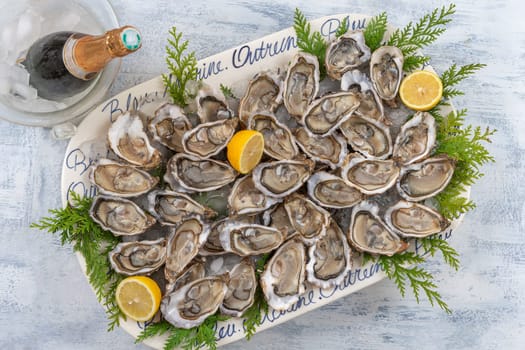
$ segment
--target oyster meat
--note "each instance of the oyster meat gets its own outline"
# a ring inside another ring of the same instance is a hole
[[[302,123],[311,134],[325,136],[333,132],[341,124],[348,119],[359,106],[360,102],[359,96],[354,92],[343,92],[339,93],[326,95],[314,101],[310,106],[303,116]]]
[[[221,313],[237,317],[241,317],[246,310],[253,305],[255,293],[257,286],[257,281],[254,266],[250,258],[245,258],[230,271],[230,279],[228,283],[228,289],[220,309]]]
[[[166,257],[166,240],[163,238],[153,241],[140,241],[124,242],[117,244],[113,250],[109,254],[109,260],[113,269],[118,273],[129,276],[134,275],[148,275],[159,269],[164,264]]]
[[[287,126],[277,121],[275,117],[269,114],[257,113],[252,116],[249,120],[249,129],[256,130],[263,134],[264,140],[264,153],[273,158],[279,160],[294,159],[298,154],[297,144],[295,144],[293,135]]]
[[[402,168],[397,185],[400,195],[408,201],[420,201],[434,196],[446,188],[453,175],[455,167],[455,161],[446,155],[438,155]]]
[[[224,149],[235,133],[238,123],[238,118],[230,118],[201,124],[185,133],[182,140],[184,152],[199,158],[208,158],[217,154]]]
[[[362,116],[354,115],[349,119],[340,125],[340,130],[348,142],[354,150],[371,159],[387,159],[392,153],[392,141],[390,133],[390,128],[372,119]]]
[[[388,228],[379,216],[379,207],[371,202],[366,201],[357,205],[353,208],[350,225],[347,236],[349,242],[355,248],[360,251],[375,254],[391,256],[407,249],[408,244],[402,240]]]
[[[179,152],[183,152],[182,142],[182,138],[185,132],[191,129],[192,125],[180,107],[174,104],[166,103],[157,109],[153,118],[148,121],[148,129],[154,140],[174,151]]]
[[[404,58],[400,49],[392,46],[381,46],[373,52],[370,61],[370,75],[374,89],[381,98],[385,100],[393,100],[397,95],[398,91],[403,75],[403,70]]]
[[[177,278],[174,283],[168,283],[166,287],[166,291],[165,295],[169,294],[194,281],[205,277],[205,263],[203,259],[196,257],[180,274]]]
[[[206,241],[201,249],[199,253],[200,255],[205,256],[221,255],[226,253],[223,248],[220,241],[220,234],[224,226],[229,222],[229,218],[225,218],[220,220],[213,222],[210,227],[210,232]]]
[[[393,159],[401,164],[406,165],[419,161],[427,157],[430,153],[436,142],[436,130],[435,121],[432,115],[426,112],[419,112],[402,126],[400,132],[397,137],[394,146],[393,155]]]
[[[282,81],[275,75],[267,72],[263,72],[256,75],[249,83],[245,94],[240,101],[239,108],[239,116],[244,125],[248,125],[249,119],[253,114],[263,112],[274,112],[281,103],[282,101]]]
[[[298,301],[299,297],[305,290],[305,269],[306,255],[305,248],[302,242],[292,238],[282,245],[274,254],[266,265],[264,270],[260,278],[261,287],[269,306],[276,310],[285,310]]]
[[[284,233],[277,229],[256,224],[250,224],[232,221],[223,226],[219,236],[221,244],[225,251],[234,253],[240,256],[258,255],[271,252],[281,245],[284,240]]]
[[[371,195],[383,193],[393,186],[395,185],[400,173],[400,170],[393,160],[370,160],[354,154],[341,170],[343,179],[353,186],[360,190],[363,194]]]
[[[184,220],[193,217],[198,217],[202,219],[209,219],[214,217],[218,214],[211,209],[204,206],[194,200],[185,194],[170,191],[160,190],[149,192],[148,197],[148,211],[163,225],[178,225]]]
[[[334,208],[338,209],[351,207],[363,200],[364,196],[359,190],[346,183],[342,178],[326,172],[316,172],[308,180],[307,185],[309,197],[320,206],[328,208]]]
[[[234,216],[258,213],[264,211],[273,205],[279,202],[279,200],[265,195],[255,187],[252,176],[245,176],[245,177],[238,179],[234,185],[228,198],[229,212],[230,216]]]
[[[370,80],[360,70],[354,69],[354,70],[346,72],[341,79],[341,90],[346,91],[353,91],[357,93],[360,99],[360,104],[358,108],[355,112],[357,115],[372,119],[385,124],[389,125],[391,124],[390,120],[385,117],[383,105],[381,100],[373,88]]]
[[[284,83],[283,96],[284,104],[289,114],[300,119],[309,105],[318,93],[320,72],[319,71],[319,65],[317,57],[307,53],[301,52],[296,55],[290,64]]]
[[[299,146],[308,156],[314,160],[328,165],[333,169],[334,169],[342,165],[348,153],[348,147],[343,137],[336,133],[325,136],[319,136],[311,135],[303,128],[298,128],[295,132],[295,138]]]
[[[310,247],[308,252],[309,258],[306,267],[306,271],[307,281],[316,286],[324,289],[333,287],[340,283],[351,268],[350,249],[345,236],[341,229],[334,220],[331,220],[325,236],[320,238],[315,244]]]
[[[326,51],[325,64],[328,75],[334,79],[339,80],[345,72],[358,67],[365,63],[370,59],[371,55],[370,48],[366,45],[364,35],[362,31],[350,31],[330,43]]]
[[[107,159],[99,159],[90,172],[90,179],[92,183],[96,185],[100,193],[108,195],[112,195],[122,197],[133,197],[138,196],[147,192],[157,185],[159,179],[142,170],[136,168],[132,166]]]
[[[297,232],[291,223],[286,210],[283,203],[281,203],[263,213],[263,222],[265,226],[273,227],[285,233],[285,241],[297,234]]]
[[[232,167],[226,163],[211,159],[203,159],[181,153],[175,155],[168,161],[166,173],[164,177],[165,182],[169,184],[173,190],[188,192],[205,192],[214,190],[224,186],[234,181],[237,176],[237,172]]]
[[[196,99],[197,109],[197,113],[201,123],[208,123],[231,118],[233,117],[233,113],[228,106],[223,94],[216,91],[210,86],[205,84],[198,92]]]
[[[203,323],[207,317],[214,314],[220,307],[228,290],[228,275],[221,275],[219,276],[214,276],[198,279],[186,285],[166,296],[162,300],[160,308],[164,319],[176,327],[187,329],[197,326]]]
[[[111,125],[108,130],[108,142],[111,149],[118,157],[134,165],[149,169],[154,168],[160,164],[161,158],[160,152],[150,144],[147,134],[145,133],[143,123],[139,116],[127,112],[119,116]]]
[[[90,214],[94,221],[98,223],[103,229],[111,231],[115,236],[134,235],[139,234],[144,232],[155,223],[155,219],[151,216],[143,211],[137,204],[129,200],[122,198],[100,195],[95,198],[90,209]]]
[[[192,218],[181,222],[177,228],[173,229],[168,239],[167,248],[167,254],[165,266],[165,277],[170,283],[174,283],[186,267],[198,253],[200,249],[206,241],[209,233],[209,227],[198,219]]]
[[[330,219],[330,213],[324,209],[318,206],[304,196],[297,194],[293,194],[285,199],[284,206],[292,225],[299,235],[300,239],[307,245],[312,245],[319,239],[325,235]]]
[[[294,192],[304,184],[310,176],[315,167],[315,162],[311,160],[284,160],[272,162],[261,163],[254,169],[252,174],[255,187],[268,196],[276,198],[282,198]]]
[[[450,225],[450,222],[443,217],[440,213],[433,209],[424,205],[412,202],[401,200],[386,211],[385,216],[385,221],[390,228],[396,233],[401,236],[421,238],[442,232]]]

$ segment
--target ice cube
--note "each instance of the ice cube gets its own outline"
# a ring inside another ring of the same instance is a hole
[[[23,66],[19,65],[13,65],[15,66],[10,66],[9,73],[9,75],[13,81],[14,82],[18,82],[24,85],[29,86],[29,81],[30,77],[29,73]]]
[[[27,9],[19,18],[17,25],[16,34],[16,44],[14,50],[18,56],[24,51],[28,49],[33,43],[41,37],[42,31],[41,27],[43,19],[39,14],[35,12],[31,9]]]
[[[68,139],[72,137],[76,134],[77,128],[73,123],[69,122],[66,122],[61,124],[57,125],[52,128],[51,133],[52,137],[57,140],[64,140]]]
[[[13,83],[11,87],[11,93],[12,95],[20,98],[28,102],[35,100],[37,97],[37,90],[30,86],[17,82],[13,82]]]
[[[78,23],[79,24],[81,19],[79,15],[71,11],[62,9],[61,11],[65,11],[66,12],[59,13],[52,21],[48,18],[44,25],[46,33],[50,33],[60,31],[69,31],[74,30]]]

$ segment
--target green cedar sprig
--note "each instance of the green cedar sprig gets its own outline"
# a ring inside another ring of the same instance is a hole
[[[434,235],[434,236],[427,237],[420,240],[420,241],[425,252],[429,254],[433,257],[435,256],[437,252],[441,252],[443,258],[446,263],[457,272],[460,266],[459,255],[457,251],[453,248],[450,245],[447,241],[442,238],[438,236]]]
[[[431,58],[417,54],[418,50],[434,42],[446,29],[446,25],[452,20],[451,17],[455,12],[455,4],[450,4],[447,9],[444,5],[441,9],[437,8],[430,13],[425,15],[416,23],[411,22],[403,28],[395,30],[390,37],[388,41],[388,45],[395,46],[401,50],[404,56],[404,64],[403,69],[408,72],[413,70],[419,68],[430,60]]]
[[[364,32],[365,42],[372,52],[374,51],[382,45],[383,39],[387,30],[387,14],[388,13],[384,12],[376,16],[371,19],[366,26]]]
[[[343,35],[348,31],[349,27],[349,19],[347,15],[340,23],[335,33],[336,38],[338,38]]]
[[[297,44],[301,51],[312,54],[318,58],[320,71],[320,78],[321,80],[326,76],[326,71],[324,63],[325,59],[327,45],[321,34],[317,31],[312,31],[310,24],[302,12],[296,7],[294,14],[294,23],[293,27],[297,37]]]
[[[450,99],[454,97],[463,95],[465,93],[453,87],[462,81],[475,73],[482,68],[483,68],[487,65],[478,63],[476,64],[469,64],[459,67],[455,63],[450,67],[441,75],[441,79],[443,86],[443,99],[446,100]]]
[[[224,85],[221,82],[220,87],[220,89],[224,96],[228,98],[236,98],[231,88],[231,87]]]
[[[243,316],[245,319],[243,324],[245,328],[245,335],[246,339],[250,340],[252,336],[256,333],[256,328],[261,325],[262,321],[262,314],[266,314],[268,311],[268,305],[261,288],[258,284],[254,298],[254,304],[245,312]],[[264,269],[266,263],[269,258],[269,254],[265,254],[260,257],[257,261],[255,269],[256,276],[256,280],[259,280],[260,276]]]
[[[89,214],[93,199],[81,196],[74,192],[69,192],[72,200],[65,208],[48,210],[51,216],[41,218],[38,222],[32,223],[29,227],[55,234],[59,234],[62,245],[72,244],[74,251],[80,252],[86,261],[86,273],[98,299],[106,308],[109,320],[108,331],[112,330],[119,325],[120,318],[125,319],[125,315],[121,312],[116,303],[115,296],[115,290],[122,277],[111,269],[108,257],[109,251],[113,249],[119,241],[112,233],[104,230],[96,223],[92,219]]]
[[[170,74],[163,74],[162,77],[164,83],[174,103],[182,107],[186,107],[188,98],[186,90],[186,86],[189,81],[195,81],[197,78],[197,60],[194,52],[186,53],[188,46],[188,41],[182,41],[182,33],[177,32],[176,27],[172,27],[169,32],[168,45],[166,45],[166,54],[167,52],[166,62]]]

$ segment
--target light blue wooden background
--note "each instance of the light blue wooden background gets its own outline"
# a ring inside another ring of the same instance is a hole
[[[432,64],[440,73],[454,62],[460,64],[479,62],[488,64],[487,68],[460,86],[467,95],[455,100],[457,107],[469,109],[468,123],[496,128],[498,132],[489,148],[498,161],[483,168],[486,175],[471,191],[478,208],[467,215],[452,242],[461,255],[462,268],[455,273],[437,258],[425,265],[435,276],[443,296],[455,312],[450,316],[424,302],[418,306],[412,296],[402,299],[393,284],[386,280],[367,289],[256,336],[250,342],[242,341],[225,348],[232,349],[469,349],[519,349],[525,339],[525,187],[524,183],[525,119],[524,109],[525,89],[525,6],[518,0],[457,0],[457,13],[447,32],[426,52],[433,56]],[[106,332],[106,318],[80,269],[70,246],[62,247],[57,238],[28,228],[29,224],[47,213],[47,209],[60,206],[60,173],[66,142],[51,140],[49,130],[24,127],[0,122],[0,349],[146,349],[144,345],[134,345],[131,337],[123,331]],[[201,58],[290,26],[294,7],[299,6],[309,18],[347,12],[374,14],[387,10],[392,25],[401,26],[448,2],[441,1],[276,1],[176,1],[112,0],[121,23],[137,25],[144,35],[144,48],[126,60],[111,93],[117,93],[164,72],[164,47],[167,30],[175,24],[191,42],[190,47]]]

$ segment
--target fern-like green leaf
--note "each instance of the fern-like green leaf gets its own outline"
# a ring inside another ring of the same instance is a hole
[[[349,25],[349,18],[347,17],[345,17],[340,23],[335,33],[336,38],[338,38],[343,35],[348,31]]]
[[[374,51],[382,45],[383,39],[387,30],[387,15],[385,11],[370,20],[365,28],[364,32],[365,42],[372,52]]]
[[[293,27],[297,37],[297,44],[301,51],[312,54],[312,55],[316,56],[319,62],[320,74],[320,78],[322,79],[326,76],[326,71],[324,63],[325,59],[327,45],[321,34],[317,31],[312,31],[311,26],[302,12],[296,7],[294,15],[294,23]]]

